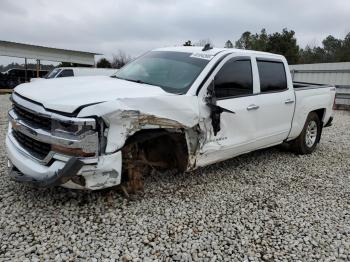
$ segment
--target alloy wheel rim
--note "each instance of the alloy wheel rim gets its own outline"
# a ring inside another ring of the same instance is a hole
[[[306,131],[305,140],[306,146],[310,148],[315,144],[317,135],[317,126],[316,122],[312,120],[313,121],[310,121],[308,125]]]

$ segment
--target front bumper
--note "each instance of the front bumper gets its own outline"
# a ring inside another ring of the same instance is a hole
[[[44,165],[29,156],[19,148],[17,148],[10,138],[10,134],[8,134],[6,140],[6,147],[10,164],[9,173],[11,178],[18,182],[22,182],[31,184],[35,186],[43,187],[47,187],[60,185],[64,187],[75,189],[83,189],[96,190],[106,188],[120,184],[121,180],[122,159],[121,152],[119,151],[113,154],[100,156],[95,164],[85,164],[83,159],[71,158],[67,162],[59,160],[55,160],[49,165]],[[78,183],[75,181],[81,181]]]
[[[11,162],[9,168],[9,177],[15,181],[29,184],[38,187],[46,187],[44,188],[56,186],[66,183],[73,177],[76,176],[79,171],[83,166],[83,162],[78,159],[79,158],[72,157],[65,165],[62,169],[55,171],[53,175],[36,178],[26,175],[20,172],[17,168],[13,166]]]

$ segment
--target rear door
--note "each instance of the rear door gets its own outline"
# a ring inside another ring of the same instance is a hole
[[[291,81],[287,76],[287,72],[288,68],[286,62],[277,59],[257,58],[256,60],[256,64],[258,72],[260,91],[256,96],[256,114],[254,114],[256,126],[256,144],[257,148],[269,146],[280,143],[287,138],[290,130],[294,111],[295,96]]]

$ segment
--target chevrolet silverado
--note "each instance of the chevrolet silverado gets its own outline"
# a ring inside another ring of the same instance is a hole
[[[174,170],[185,172],[252,151],[281,144],[288,144],[297,154],[308,154],[313,152],[320,140],[323,127],[330,126],[332,121],[335,87],[303,83],[293,83],[286,60],[282,55],[246,50],[205,47],[179,47],[161,48],[148,52],[125,66],[111,77],[84,77],[56,79],[22,84],[16,87],[11,97],[13,105],[9,112],[9,126],[6,141],[8,156],[9,176],[17,181],[43,187],[61,185],[68,188],[95,190],[120,185],[130,191],[142,190],[142,176],[153,170]]]

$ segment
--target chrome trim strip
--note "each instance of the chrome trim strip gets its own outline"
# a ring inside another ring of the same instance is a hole
[[[53,159],[63,161],[63,162],[67,162],[72,156],[65,155],[59,154],[61,153],[55,153],[54,151]],[[98,161],[98,157],[89,157],[85,158],[78,158],[85,164],[96,164]]]

